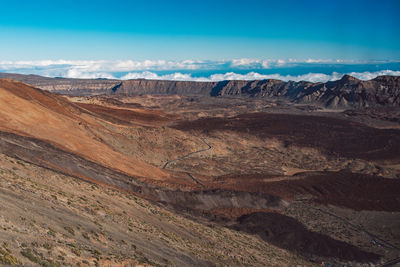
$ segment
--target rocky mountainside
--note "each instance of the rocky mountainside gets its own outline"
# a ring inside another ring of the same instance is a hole
[[[49,78],[33,75],[25,75],[0,73],[0,78],[9,78],[24,82],[42,89],[64,94],[75,95],[118,94],[128,95],[147,94],[165,94],[217,96],[234,96],[264,98],[269,97],[280,97],[285,98],[295,103],[302,103],[318,105],[330,108],[369,107],[378,106],[400,106],[400,77],[394,76],[380,76],[371,80],[363,81],[348,75],[343,76],[340,80],[323,83],[315,83],[303,81],[297,82],[292,81],[286,82],[274,79],[251,81],[237,81],[203,82],[148,80],[141,79],[124,81],[116,80],[94,79],[77,79]]]
[[[285,97],[296,103],[320,104],[326,107],[336,108],[355,107],[364,107],[380,105],[396,106],[400,106],[400,77],[388,76],[380,76],[372,80],[366,81],[360,80],[346,74],[341,80],[322,83],[314,83],[302,81],[298,82],[289,81],[285,82],[278,80],[244,81],[231,81],[227,82],[222,86],[220,86],[220,90],[214,90],[214,95],[236,95],[256,97]]]
[[[125,94],[129,95],[134,94],[163,94],[194,95],[210,95],[213,89],[218,86],[218,82],[201,82],[179,81],[150,80],[140,79],[135,80],[131,80],[123,81],[119,87],[114,88],[114,92],[118,94]]]

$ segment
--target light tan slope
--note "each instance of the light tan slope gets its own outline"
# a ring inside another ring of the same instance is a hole
[[[119,191],[95,185],[18,160],[0,154],[0,266],[12,262],[19,266],[39,266],[39,259],[42,266],[95,266],[96,262],[101,266],[139,266],[210,266],[212,262],[217,266],[314,266],[294,254],[264,242],[258,237],[232,230],[213,223],[200,220],[194,221],[166,210],[147,201]],[[32,254],[36,257],[26,257]],[[83,261],[90,262],[82,265]]]
[[[47,141],[61,148],[82,156],[90,160],[133,176],[140,176],[159,180],[167,178],[169,175],[159,169],[140,161],[125,156],[113,150],[108,146],[100,141],[102,140],[89,130],[94,127],[103,127],[94,116],[84,113],[79,107],[60,96],[40,90],[19,82],[5,79],[0,79],[0,131],[5,131],[36,138]]]

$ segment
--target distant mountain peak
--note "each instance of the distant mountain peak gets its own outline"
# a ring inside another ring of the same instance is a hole
[[[340,82],[341,81],[346,82],[359,81],[360,81],[360,80],[350,75],[346,74],[341,78]]]

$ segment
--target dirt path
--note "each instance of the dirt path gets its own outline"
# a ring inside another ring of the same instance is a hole
[[[203,184],[192,175],[193,174],[187,173],[188,176],[196,183],[202,186],[203,187],[205,187],[204,184]]]
[[[193,152],[187,154],[175,159],[171,160],[169,160],[164,164],[163,169],[167,169],[166,168],[168,165],[169,164],[176,161],[181,160],[190,156],[194,154],[200,153],[212,149],[212,146],[207,143],[205,138],[201,138],[202,142],[206,144],[209,147],[204,149],[203,149]]]

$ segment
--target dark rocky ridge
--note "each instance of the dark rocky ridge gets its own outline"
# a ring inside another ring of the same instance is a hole
[[[101,79],[76,79],[50,78],[33,75],[27,75],[0,73],[0,78],[11,78],[42,89],[64,94],[80,96],[90,95],[109,94],[135,95],[140,94],[165,94],[219,96],[254,97],[258,98],[269,97],[280,97],[285,98],[295,103],[312,104],[332,108],[366,107],[383,106],[400,106],[400,76],[380,76],[371,80],[363,81],[348,75],[343,76],[340,80],[323,83],[315,83],[303,81],[297,82],[292,81],[286,82],[278,80],[237,81],[205,82],[152,80],[141,79],[124,81]]]

